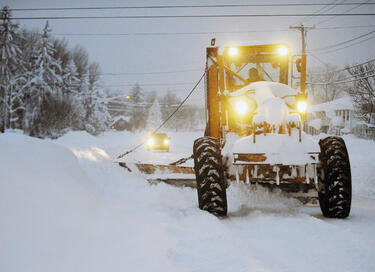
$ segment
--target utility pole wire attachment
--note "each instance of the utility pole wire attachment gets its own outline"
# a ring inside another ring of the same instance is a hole
[[[303,26],[305,25],[301,24],[298,26],[292,26],[288,27],[291,29],[295,29],[300,31],[301,32],[302,46],[302,50],[301,48],[302,54],[305,54],[306,48],[306,35],[308,30],[316,29],[314,24],[312,27]]]

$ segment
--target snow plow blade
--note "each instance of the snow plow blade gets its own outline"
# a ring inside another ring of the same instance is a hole
[[[132,163],[119,162],[119,165],[125,168],[130,172],[140,173],[143,176],[152,184],[163,182],[172,185],[181,187],[185,186],[194,188],[196,187],[195,174],[193,167],[182,166],[174,165],[156,165],[152,164]]]
[[[196,182],[194,168],[192,167],[173,165],[160,165],[136,163],[131,163],[119,162],[119,165],[131,172],[140,174],[151,184],[155,184],[162,182],[179,187],[187,187],[196,188]],[[282,182],[282,180],[278,186],[275,181],[266,180],[268,181],[257,180],[256,182],[252,181],[248,182],[249,186],[259,186],[267,189],[272,192],[276,192],[280,191],[288,197],[292,197],[297,199],[305,205],[318,205],[318,196],[313,183],[308,184],[300,182]],[[235,176],[228,176],[227,180],[229,186],[229,182],[235,182],[236,180]]]

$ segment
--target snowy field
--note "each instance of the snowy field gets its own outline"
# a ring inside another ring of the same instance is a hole
[[[142,140],[143,135],[134,135],[127,132],[108,132],[96,137],[83,132],[71,132],[57,140],[41,140],[25,136],[19,132],[8,132],[0,135],[0,271],[8,272],[107,271],[267,271],[375,271],[375,142],[359,139],[349,135],[345,137],[350,156],[353,179],[353,203],[350,217],[344,220],[322,218],[319,207],[306,207],[292,199],[234,184],[228,188],[228,218],[220,219],[198,209],[196,191],[189,188],[178,188],[163,184],[151,185],[143,178],[129,172],[112,161],[121,153],[131,148]],[[170,160],[191,154],[193,140],[202,134],[198,132],[186,133],[172,133]],[[167,154],[150,154],[141,149],[132,159],[139,158],[152,161],[155,155],[167,161]]]

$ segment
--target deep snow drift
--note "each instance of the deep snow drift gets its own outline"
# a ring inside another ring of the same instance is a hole
[[[198,209],[196,192],[189,188],[177,188],[164,184],[150,185],[142,178],[125,170],[112,162],[116,156],[138,144],[145,135],[135,135],[125,132],[111,132],[95,137],[83,132],[72,132],[57,140],[40,140],[25,136],[17,132],[8,132],[0,136],[0,271],[193,271],[375,271],[375,153],[375,142],[359,139],[352,136],[345,136],[351,162],[354,200],[350,217],[346,220],[326,219],[322,217],[319,207],[304,207],[295,200],[242,185],[232,184],[228,190],[229,217],[225,219],[219,219]],[[191,154],[193,140],[202,134],[197,133],[171,133],[171,158],[165,153],[151,154],[141,149],[133,160],[158,158],[162,161]]]

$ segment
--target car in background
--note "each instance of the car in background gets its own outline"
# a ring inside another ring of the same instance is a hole
[[[164,151],[169,152],[170,142],[170,138],[164,133],[154,133],[148,137],[147,140],[147,151]]]

